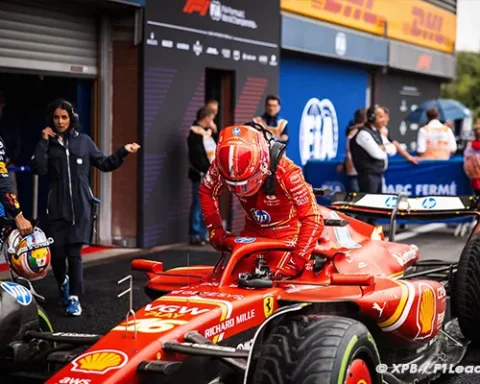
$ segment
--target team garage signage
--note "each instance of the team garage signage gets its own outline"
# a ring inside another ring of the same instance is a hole
[[[401,7],[399,1],[373,0],[358,0],[354,1],[338,0],[281,0],[281,6],[282,10],[326,21],[371,33],[449,53],[453,53],[456,37],[456,15],[452,13],[427,3],[421,0],[401,0]]]
[[[456,63],[455,56],[450,54],[446,54],[436,51],[427,49],[399,42],[389,41],[389,56],[388,65],[392,68],[434,76],[452,80],[455,76],[455,67]]]
[[[271,0],[262,1],[258,6],[252,7],[253,1],[229,0],[180,0],[164,6],[164,2],[153,2],[147,6],[146,36],[146,45],[153,47],[158,47],[157,51],[167,55],[173,55],[181,57],[185,60],[193,60],[196,65],[204,64],[235,69],[247,63],[254,65],[259,69],[278,66],[278,43],[280,30],[279,17],[269,18],[268,22],[263,21],[264,13],[271,13],[275,8],[275,1]]]

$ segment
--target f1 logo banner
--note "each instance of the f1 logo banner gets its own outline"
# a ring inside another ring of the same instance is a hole
[[[189,14],[196,12],[198,12],[201,16],[205,16],[209,8],[211,0],[187,0],[187,1],[183,9],[183,12]]]
[[[398,1],[374,0],[281,0],[281,8],[286,11],[324,20],[356,29],[383,36],[384,34],[388,37],[433,49],[449,53],[453,52],[456,35],[456,15],[420,0],[402,0],[400,7]]]
[[[278,43],[280,31],[280,15],[275,13],[274,9],[279,12],[278,0],[253,1],[233,0],[177,0],[173,1],[151,1],[147,3],[148,20],[172,26],[181,26],[183,30],[199,30],[198,35],[215,35],[226,34],[235,38],[259,40],[270,43]]]

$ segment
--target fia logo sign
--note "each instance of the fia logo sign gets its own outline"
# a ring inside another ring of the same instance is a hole
[[[316,98],[311,98],[306,104],[303,111],[300,126],[299,140],[300,144],[300,154],[302,165],[305,165],[309,159],[324,160],[332,159],[336,157],[338,148],[338,133],[339,129],[336,111],[332,102],[327,99],[320,100]]]

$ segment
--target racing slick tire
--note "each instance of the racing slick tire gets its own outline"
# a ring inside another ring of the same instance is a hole
[[[454,302],[456,306],[456,312],[460,328],[464,336],[476,344],[480,344],[480,332],[478,332],[478,325],[480,322],[480,233],[475,233],[467,243],[464,248],[459,259],[455,281],[455,287]]]
[[[309,383],[324,384],[352,384],[363,383],[382,384],[383,378],[376,370],[380,363],[380,357],[374,340],[366,327],[360,322],[348,318],[333,316],[303,315],[287,319],[272,329],[262,346],[254,370],[252,384],[305,384]]]

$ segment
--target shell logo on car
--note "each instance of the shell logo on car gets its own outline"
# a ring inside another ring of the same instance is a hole
[[[436,312],[436,306],[435,293],[432,287],[431,287],[426,284],[422,284],[421,287],[423,290],[420,297],[417,311],[418,315],[418,331],[417,338],[423,338],[428,337],[432,334],[434,326],[434,320]]]
[[[113,350],[97,350],[99,351],[94,351],[81,355],[72,361],[73,367],[70,371],[77,372],[103,374],[111,370],[118,369],[126,365],[128,357],[124,352]]]

